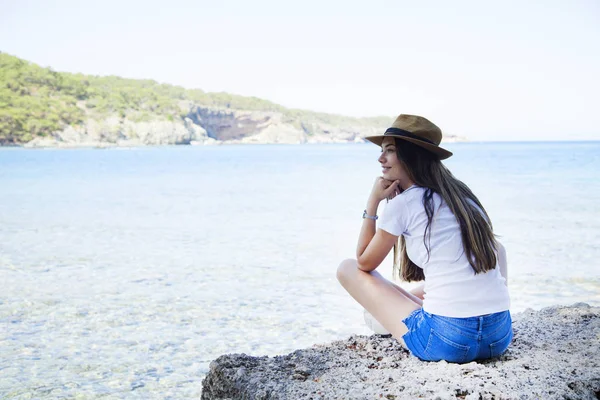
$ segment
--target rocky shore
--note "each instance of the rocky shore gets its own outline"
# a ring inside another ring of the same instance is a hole
[[[186,115],[181,118],[162,119],[158,118],[148,121],[138,121],[115,115],[101,119],[89,118],[82,125],[68,126],[45,137],[38,137],[24,144],[24,147],[36,148],[41,147],[127,147],[151,145],[206,145],[229,144],[293,144],[316,143],[340,143],[363,142],[363,137],[380,133],[394,120],[381,124],[368,119],[341,118],[338,124],[327,123],[318,119],[302,118],[291,118],[279,112],[273,111],[249,111],[200,106],[195,104],[189,104],[181,107],[187,109]],[[445,142],[465,141],[465,138],[445,134]]]
[[[209,372],[203,382],[202,399],[415,399],[600,399],[600,308],[579,303],[569,307],[555,306],[536,311],[530,309],[513,316],[514,340],[505,354],[496,359],[459,365],[445,362],[423,362],[408,354],[394,339],[380,336],[353,336],[345,340],[296,351],[287,355],[271,357],[253,357],[242,354],[223,355],[211,363]]]

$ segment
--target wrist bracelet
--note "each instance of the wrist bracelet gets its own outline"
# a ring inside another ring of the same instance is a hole
[[[378,216],[376,215],[372,216],[368,215],[366,209],[365,209],[362,216],[364,220],[365,218],[369,219],[374,220],[374,221],[378,219]]]

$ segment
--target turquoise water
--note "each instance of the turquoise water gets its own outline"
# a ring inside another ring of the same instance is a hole
[[[363,325],[361,310],[337,284],[334,271],[342,259],[352,257],[367,196],[379,169],[377,147],[366,144],[290,146],[280,145],[54,150],[0,149],[0,354],[0,397],[29,398],[180,398],[198,396],[209,361],[224,353],[241,352],[258,355],[287,353],[295,349],[369,332]],[[479,196],[508,252],[512,311],[583,301],[600,306],[600,142],[555,143],[463,143],[446,145],[456,154],[445,164]],[[385,276],[391,277],[391,260],[379,267]]]

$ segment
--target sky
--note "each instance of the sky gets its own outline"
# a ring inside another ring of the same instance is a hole
[[[57,71],[148,79],[212,92],[220,91],[262,98],[290,107],[354,116],[390,116],[390,124],[399,113],[423,115],[438,125],[444,132],[480,140],[600,140],[600,2],[596,0],[548,1],[354,1],[287,1],[245,0],[196,1],[176,0],[162,1],[0,0],[0,50]]]

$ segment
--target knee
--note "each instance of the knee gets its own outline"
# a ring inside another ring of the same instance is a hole
[[[498,241],[496,241],[497,249],[498,253],[504,253],[506,252],[505,248],[502,243],[501,243]]]
[[[504,246],[499,242],[497,242],[497,250],[498,260],[500,264],[506,263],[506,250]]]
[[[339,264],[337,271],[336,276],[339,282],[343,284],[351,278],[352,274],[355,274],[357,270],[357,261],[354,259],[346,259]]]
[[[506,257],[506,249],[502,243],[498,243],[498,252],[503,256],[501,257]]]

